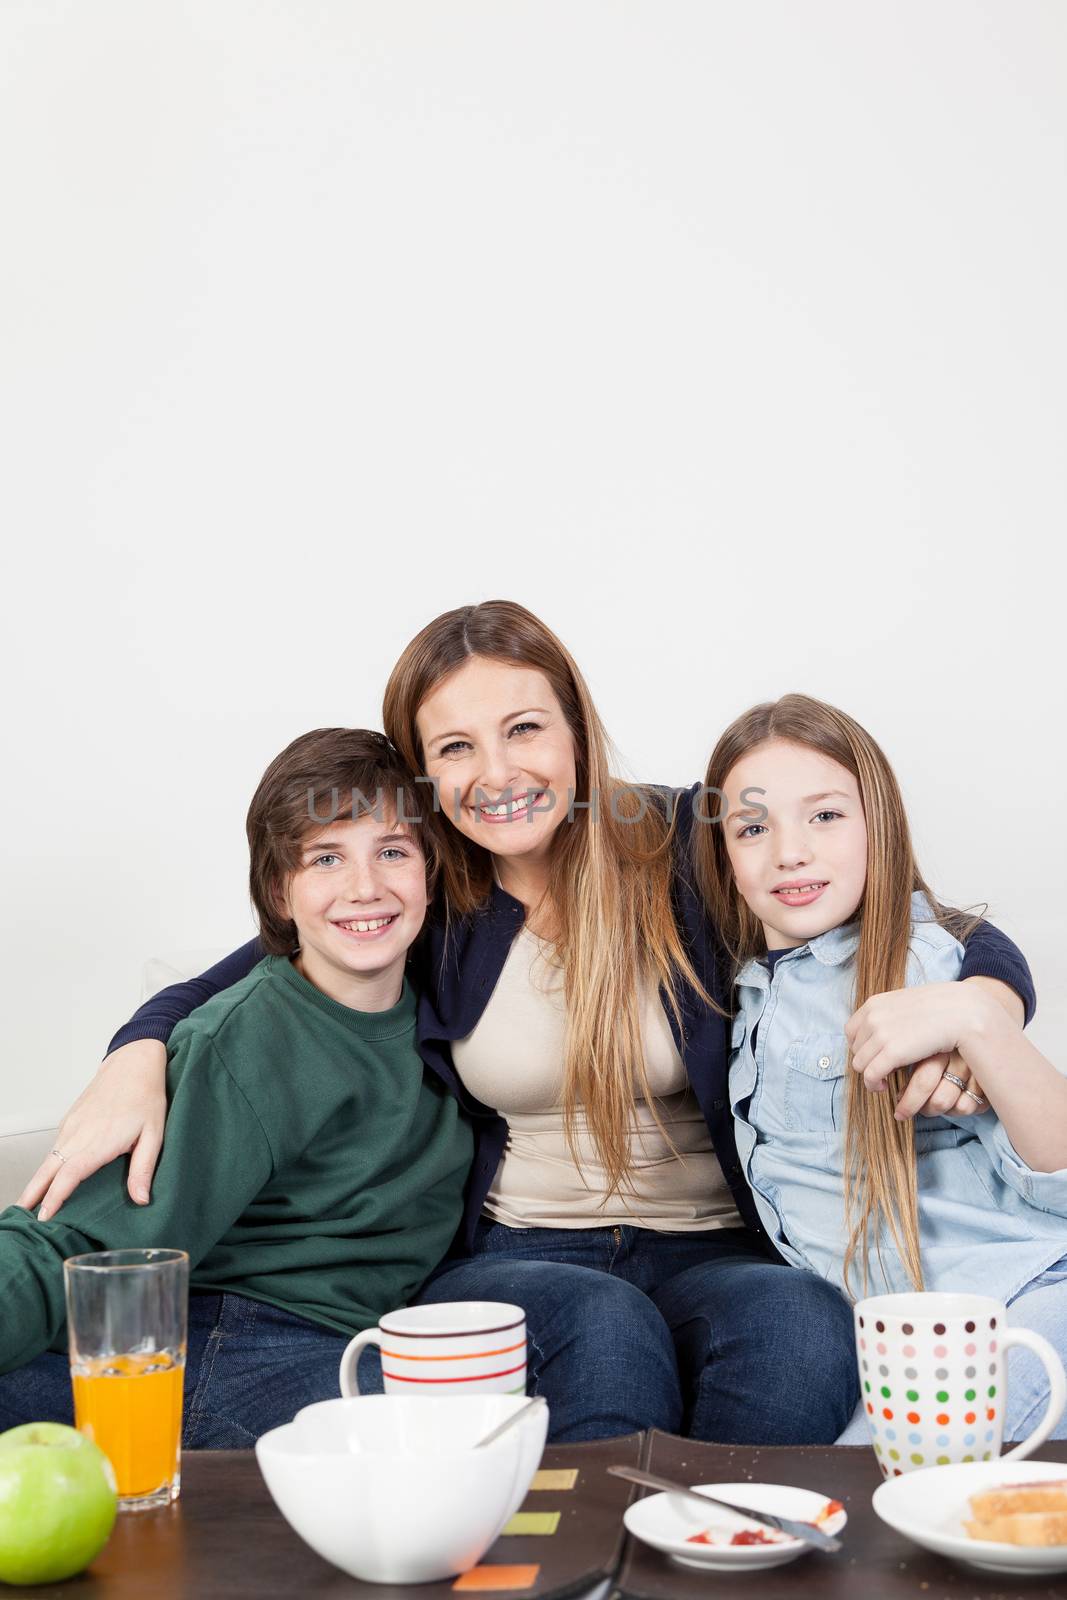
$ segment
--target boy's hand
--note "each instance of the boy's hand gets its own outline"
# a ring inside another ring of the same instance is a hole
[[[163,1138],[166,1110],[165,1078],[166,1048],[159,1040],[137,1040],[113,1052],[100,1067],[95,1077],[67,1113],[57,1132],[53,1148],[63,1155],[48,1154],[20,1195],[17,1205],[31,1210],[39,1204],[38,1221],[49,1221],[84,1179],[123,1153],[132,1152],[127,1187],[133,1201],[146,1205]]]

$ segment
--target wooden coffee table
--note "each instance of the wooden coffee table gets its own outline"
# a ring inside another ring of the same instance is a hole
[[[1067,1579],[1017,1579],[984,1575],[921,1550],[883,1524],[871,1510],[871,1494],[882,1479],[870,1448],[758,1448],[706,1445],[655,1433],[593,1444],[549,1447],[543,1467],[578,1470],[574,1490],[532,1492],[524,1509],[562,1512],[553,1537],[503,1536],[485,1558],[486,1563],[536,1564],[539,1574],[527,1597],[588,1595],[605,1577],[612,1580],[608,1593],[646,1600],[793,1600],[816,1595],[822,1600],[1008,1600],[1067,1595]],[[121,1517],[109,1545],[87,1573],[58,1586],[0,1590],[0,1596],[23,1595],[45,1600],[294,1600],[306,1596],[355,1600],[452,1600],[451,1582],[402,1589],[360,1584],[318,1558],[276,1512],[251,1452],[189,1452],[183,1458],[183,1490],[178,1504],[165,1510]],[[753,1573],[689,1573],[625,1535],[621,1515],[634,1490],[603,1470],[613,1462],[644,1465],[689,1482],[748,1479],[794,1483],[842,1500],[849,1514],[844,1550],[834,1557],[814,1552],[787,1566]],[[1036,1458],[1067,1462],[1067,1444],[1047,1446]]]

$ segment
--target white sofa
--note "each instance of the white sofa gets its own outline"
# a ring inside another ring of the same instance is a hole
[[[14,1203],[42,1160],[55,1143],[56,1128],[39,1125],[44,1119],[27,1116],[25,1123],[0,1136],[0,1208]],[[149,959],[143,968],[141,989],[142,1001],[171,984],[194,976],[218,960],[222,952],[216,950],[179,952]],[[87,1079],[92,1069],[92,1059],[87,1056],[85,1069]]]

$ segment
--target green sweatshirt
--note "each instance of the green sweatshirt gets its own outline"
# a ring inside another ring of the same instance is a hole
[[[63,1260],[78,1253],[125,1247],[178,1247],[190,1253],[192,1286],[260,1299],[348,1335],[375,1324],[382,1313],[407,1302],[445,1253],[461,1217],[463,1190],[472,1155],[472,1134],[454,1099],[425,1075],[415,1047],[415,1001],[407,982],[398,1005],[383,1013],[356,1012],[321,994],[283,958],[267,957],[243,980],[210,1000],[175,1028],[168,1047],[168,1115],[164,1145],[148,1206],[136,1206],[125,1192],[127,1161],[120,1157],[84,1182],[53,1221],[42,1223],[17,1206],[0,1213],[0,1373],[19,1367],[58,1340],[65,1326]]]

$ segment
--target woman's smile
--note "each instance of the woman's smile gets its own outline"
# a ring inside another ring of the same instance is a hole
[[[532,823],[532,819],[539,811],[547,791],[542,787],[532,787],[524,789],[509,789],[495,802],[482,802],[473,807],[477,819],[491,825],[507,824],[517,821]]]
[[[442,810],[469,839],[496,854],[534,859],[548,849],[552,835],[565,817],[576,785],[575,740],[547,676],[535,669],[475,655],[436,686],[419,707],[416,718],[426,774],[437,782]]]

